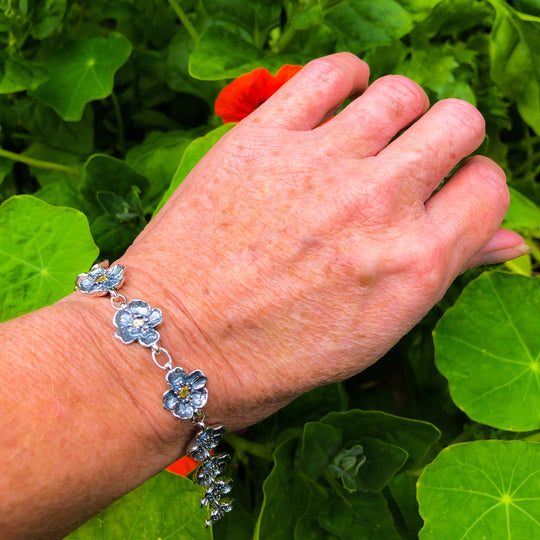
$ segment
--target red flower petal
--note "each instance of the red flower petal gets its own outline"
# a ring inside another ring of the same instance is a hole
[[[168,471],[182,476],[186,476],[194,470],[199,464],[199,462],[192,458],[187,456],[184,456],[165,469]]]
[[[215,113],[223,119],[224,123],[237,122],[245,118],[289,80],[300,70],[302,66],[284,65],[274,77],[266,68],[258,68],[249,73],[240,76],[222,90],[218,96],[215,105]]]

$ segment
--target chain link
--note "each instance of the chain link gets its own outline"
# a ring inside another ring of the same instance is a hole
[[[170,353],[165,348],[161,347],[155,344],[151,348],[152,354],[152,358],[155,364],[161,369],[169,371],[172,369],[172,359]],[[158,362],[156,357],[162,353],[164,353],[167,357],[168,360],[162,365]]]
[[[125,307],[126,307],[128,302],[127,297],[122,294],[117,293],[115,290],[112,289],[109,291],[110,295],[110,302],[113,308],[117,310],[119,310]],[[119,305],[115,304],[118,300],[120,303]]]

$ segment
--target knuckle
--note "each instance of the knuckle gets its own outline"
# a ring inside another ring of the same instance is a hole
[[[438,241],[434,238],[424,241],[422,248],[415,250],[413,266],[415,270],[415,274],[418,280],[418,284],[427,296],[432,297],[438,297],[445,287],[448,277],[449,270],[448,259],[449,256],[448,249],[442,242]]]
[[[481,156],[475,156],[475,158],[470,159],[466,164],[475,178],[479,178],[480,182],[476,183],[477,187],[485,198],[486,194],[491,199],[496,200],[501,207],[506,210],[510,203],[510,195],[504,172],[490,160]]]
[[[387,75],[380,78],[372,84],[380,86],[382,91],[386,91],[390,97],[414,97],[419,96],[424,97],[425,93],[421,86],[411,79],[402,75]]]
[[[350,76],[343,68],[340,64],[334,61],[329,56],[311,61],[303,68],[302,73],[305,77],[318,84],[323,83],[328,86],[333,87],[337,87],[351,84]]]
[[[382,95],[385,99],[379,101],[379,106],[390,119],[394,119],[397,117],[405,117],[409,119],[416,117],[423,113],[428,104],[428,99],[423,89],[414,81],[402,75],[387,75],[374,82],[372,86],[376,92]]]
[[[478,109],[473,105],[467,101],[455,98],[450,98],[439,101],[434,107],[442,109],[446,116],[447,120],[451,128],[465,129],[474,135],[483,138],[485,133],[485,122],[484,118]]]

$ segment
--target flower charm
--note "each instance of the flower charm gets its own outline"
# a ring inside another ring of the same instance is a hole
[[[201,507],[208,505],[210,505],[213,507],[226,502],[221,500],[223,496],[231,492],[232,488],[232,480],[228,478],[226,479],[221,479],[217,480],[211,485],[207,489],[201,501]]]
[[[156,308],[152,308],[145,302],[141,300],[131,300],[128,305],[121,308],[116,312],[113,321],[117,329],[115,336],[120,339],[123,343],[128,344],[136,340],[143,346],[150,347],[156,343],[159,339],[159,333],[153,328],[162,322],[162,311]]]
[[[165,409],[172,411],[173,415],[181,419],[190,419],[206,404],[208,397],[208,391],[205,387],[207,383],[207,377],[199,370],[194,371],[188,375],[183,369],[176,367],[168,372],[166,378],[170,388],[168,391],[163,394],[163,405]]]
[[[211,455],[211,451],[219,445],[223,435],[227,431],[223,425],[216,428],[205,427],[199,432],[187,455],[198,461],[202,461]]]
[[[233,503],[229,501],[221,501],[216,505],[210,507],[210,519],[205,521],[206,527],[208,527],[218,520],[222,518],[226,513],[231,511],[233,507]]]
[[[204,461],[199,468],[197,472],[197,483],[204,487],[211,487],[216,481],[216,477],[220,475],[231,458],[228,454],[223,453],[212,456]]]
[[[101,263],[94,265],[88,273],[82,273],[77,276],[76,287],[80,292],[99,295],[106,295],[109,291],[118,289],[122,284],[124,277],[124,267],[121,265],[115,265],[108,269],[108,260]]]

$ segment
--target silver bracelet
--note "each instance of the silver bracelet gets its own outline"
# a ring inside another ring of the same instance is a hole
[[[220,476],[230,459],[230,455],[225,453],[211,453],[219,444],[226,430],[224,426],[210,427],[206,425],[204,407],[208,399],[207,378],[199,369],[188,374],[180,367],[173,367],[171,356],[167,350],[159,345],[160,333],[155,329],[163,320],[161,309],[151,307],[143,300],[128,300],[125,296],[117,292],[124,282],[124,267],[120,265],[109,266],[108,260],[93,266],[89,272],[77,275],[75,289],[83,293],[94,295],[109,295],[111,304],[116,311],[113,318],[113,323],[116,328],[115,336],[126,345],[137,341],[151,352],[152,359],[159,368],[167,371],[166,378],[169,388],[163,395],[163,407],[171,412],[176,417],[183,420],[190,420],[198,429],[197,435],[186,454],[201,462],[196,473],[196,482],[206,489],[200,503],[202,507],[206,506],[208,511],[205,523],[207,527],[222,517],[232,509],[233,500],[225,496],[232,490],[232,480],[228,477]],[[164,355],[167,360],[163,365],[158,360],[159,355]]]

